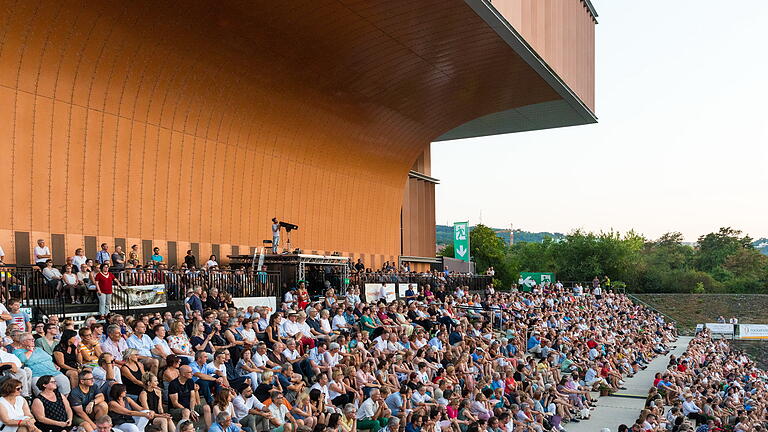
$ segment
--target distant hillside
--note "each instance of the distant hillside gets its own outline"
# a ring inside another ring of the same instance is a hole
[[[755,248],[765,255],[768,255],[768,238],[760,238],[762,239],[755,240],[752,244]]]
[[[545,237],[550,237],[557,240],[564,238],[564,234],[559,233],[539,232],[531,232],[520,230],[514,230],[514,243],[525,242],[534,242],[538,243],[542,242]],[[436,243],[439,245],[443,245],[450,244],[453,240],[453,226],[437,225],[436,228]],[[491,228],[496,232],[498,237],[502,238],[509,245],[509,229]]]

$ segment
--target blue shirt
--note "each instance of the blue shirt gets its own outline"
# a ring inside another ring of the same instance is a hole
[[[54,366],[52,357],[46,353],[43,349],[36,347],[31,356],[27,359],[26,354],[26,349],[21,348],[14,350],[13,354],[20,359],[22,365],[31,369],[33,377],[38,377],[46,375],[50,375],[54,376],[61,375],[61,372]]]
[[[203,312],[203,307],[201,299],[196,295],[192,295],[186,302],[190,305],[190,309],[194,311],[195,310],[199,310],[197,311]]]
[[[259,282],[264,283],[266,283],[268,280],[268,276],[267,272],[262,271],[258,271],[257,274]]]
[[[443,349],[443,342],[436,337],[434,337],[428,341],[428,345],[436,347],[438,351],[442,351]]]
[[[397,391],[392,393],[385,399],[385,403],[392,413],[392,415],[397,416],[399,413],[403,403],[403,399],[401,394]]]
[[[210,363],[203,364],[201,367],[196,361],[192,361],[189,366],[191,367],[193,374],[200,373],[212,376],[218,372]],[[197,382],[200,378],[196,376],[193,376],[193,382]]]
[[[137,349],[140,356],[148,357],[152,356],[151,350],[154,346],[152,339],[148,335],[144,334],[140,340],[137,335],[133,333],[126,341],[129,348],[133,348]]]
[[[106,262],[109,262],[111,257],[110,256],[109,252],[102,250],[101,250],[97,253],[96,257],[96,261],[100,264],[102,264]]]
[[[449,343],[450,345],[454,345],[462,341],[463,337],[460,332],[456,331],[454,331],[450,333],[449,338]]]
[[[208,430],[208,432],[237,432],[241,429],[237,426],[235,426],[235,421],[231,422],[229,426],[225,429],[219,424],[217,423],[213,423]]]
[[[527,350],[529,350],[534,347],[538,345],[540,345],[540,340],[539,340],[533,335],[528,339],[527,346]]]

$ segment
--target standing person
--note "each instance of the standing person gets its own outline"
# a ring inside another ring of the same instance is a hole
[[[125,254],[122,250],[121,246],[117,245],[114,252],[111,256],[113,269],[116,270],[123,270],[125,267]]]
[[[196,258],[193,254],[193,250],[187,250],[186,255],[184,259],[184,263],[186,264],[188,269],[192,269],[197,267]]]
[[[598,301],[602,299],[602,289],[599,283],[595,288],[594,287],[592,293]]]
[[[34,249],[35,264],[43,270],[46,266],[46,261],[52,258],[51,252],[48,246],[46,246],[44,239],[37,239],[37,245]]]
[[[153,253],[151,256],[151,260],[152,264],[156,267],[162,264],[164,264],[163,257],[160,253],[160,251],[159,247],[154,247],[153,249]]]
[[[96,262],[101,265],[101,264],[110,263],[111,254],[108,251],[108,247],[107,243],[102,243],[101,246],[101,250],[97,252],[96,258]]]
[[[280,237],[280,227],[278,219],[276,217],[272,219],[272,238],[273,236],[272,250],[273,254],[277,254],[279,245]]]
[[[122,283],[117,279],[115,277],[113,273],[109,272],[109,264],[101,264],[99,273],[95,276],[95,280],[97,289],[97,294],[99,301],[99,314],[102,316],[106,316],[110,309],[111,298],[113,293],[113,284],[117,284],[118,286],[123,287]]]
[[[39,378],[36,384],[41,393],[32,401],[31,408],[32,413],[37,420],[36,427],[40,428],[43,432],[62,432],[67,430],[73,425],[73,412],[67,399],[63,397],[57,390],[57,385],[55,380],[51,376],[47,375]]]

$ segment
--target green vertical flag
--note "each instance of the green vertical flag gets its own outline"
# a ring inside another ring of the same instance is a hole
[[[469,263],[470,257],[469,231],[468,222],[456,222],[454,225],[454,257]]]

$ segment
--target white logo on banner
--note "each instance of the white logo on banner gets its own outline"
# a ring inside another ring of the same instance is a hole
[[[739,324],[739,339],[768,339],[768,325],[762,324]]]

